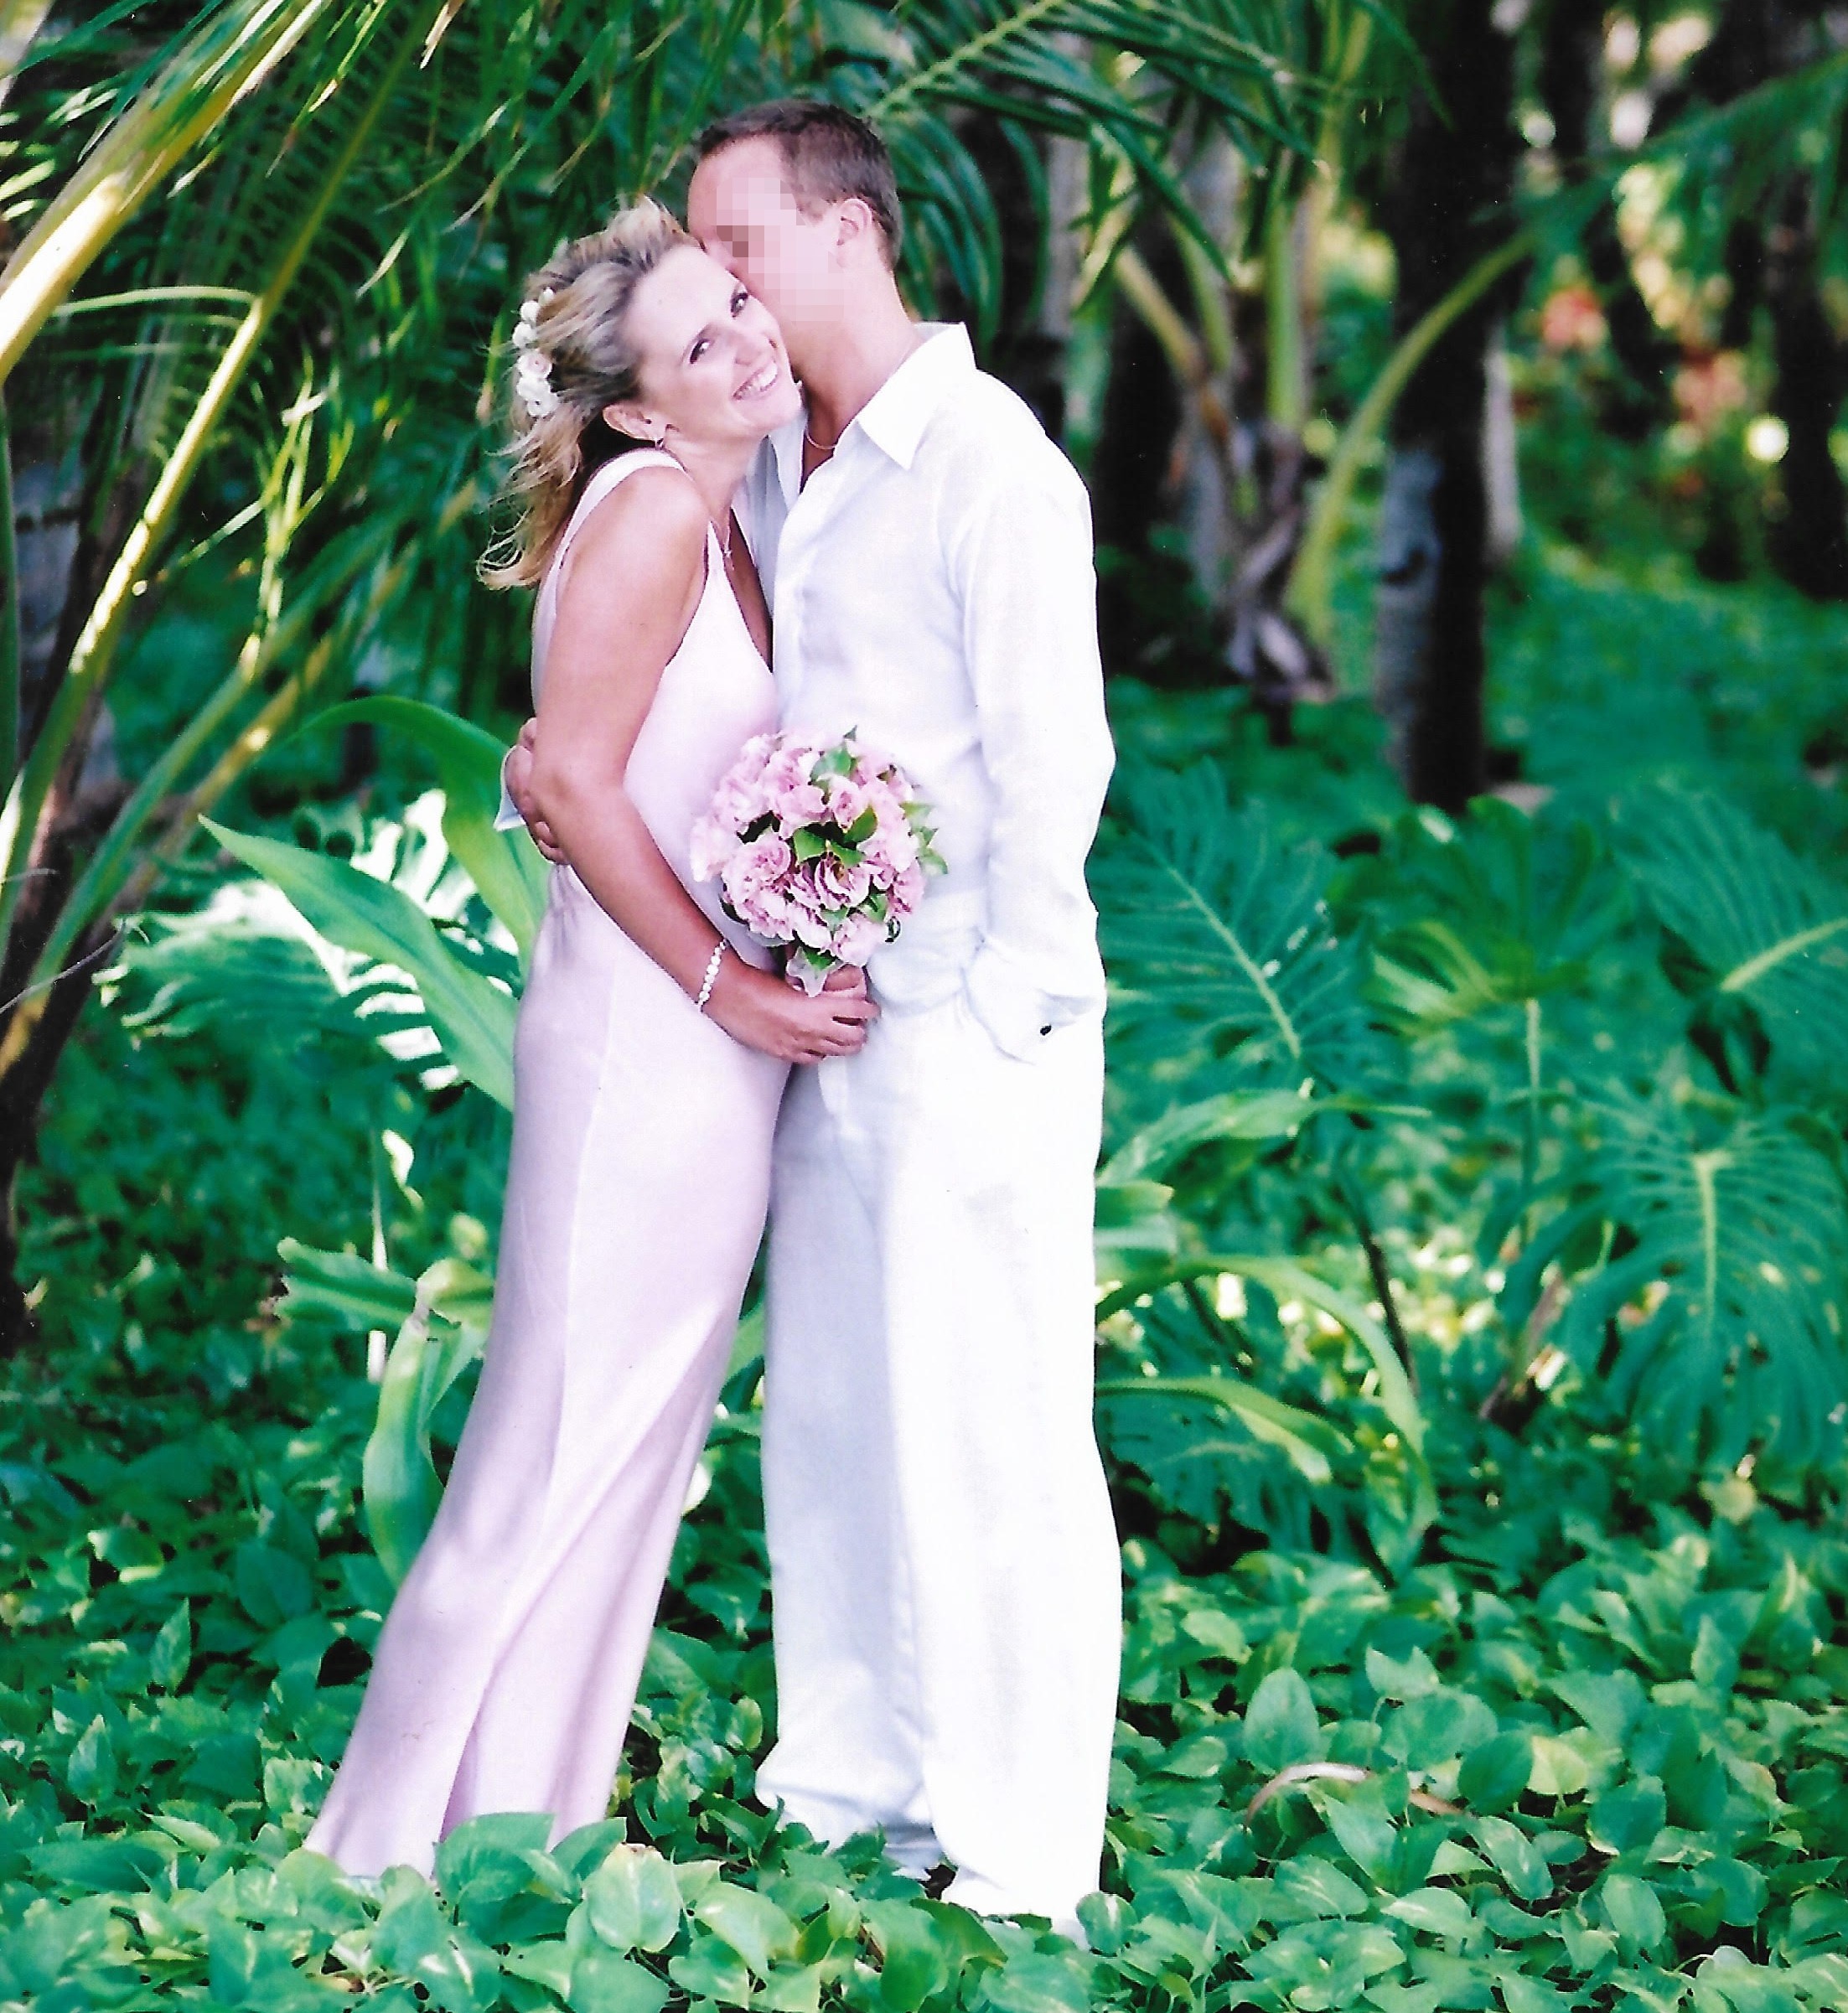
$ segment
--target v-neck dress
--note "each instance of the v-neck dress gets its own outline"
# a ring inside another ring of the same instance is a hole
[[[360,1874],[403,1863],[428,1872],[438,1839],[468,1817],[492,1811],[550,1812],[553,1840],[605,1814],[679,1519],[713,1410],[766,1213],[772,1136],[787,1067],[725,1034],[608,917],[569,867],[556,867],[517,1022],[514,1124],[491,1332],[477,1390],[437,1515],[381,1629],[364,1705],[308,1845]],[[691,875],[691,831],[745,740],[776,725],[775,690],[729,585],[714,536],[701,599],[638,736],[624,785],[666,859],[696,901],[746,958],[767,958]],[[555,620],[565,557],[590,513],[636,468],[676,463],[645,449],[606,464],[588,483],[537,598],[532,665],[536,701]]]

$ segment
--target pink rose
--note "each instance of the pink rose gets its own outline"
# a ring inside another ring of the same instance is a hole
[[[826,854],[814,863],[815,887],[824,907],[830,908],[854,908],[865,900],[872,887],[872,875],[866,864],[844,862]]]
[[[833,944],[834,955],[842,964],[862,967],[887,939],[884,926],[863,911],[852,915],[835,930]]]
[[[795,866],[789,845],[775,834],[767,833],[750,843],[739,846],[723,867],[722,883],[726,896],[736,910],[748,916],[750,906],[767,894],[781,893],[781,886]]]
[[[691,845],[691,870],[696,880],[705,881],[717,877],[740,846],[736,826],[716,812],[697,820],[692,831]]]
[[[865,786],[848,776],[831,779],[827,801],[828,811],[836,824],[844,833],[856,825],[871,806],[871,800]]]
[[[907,916],[914,911],[923,898],[924,891],[924,875],[921,866],[914,862],[900,873],[888,893],[888,902],[892,913],[898,918]]]

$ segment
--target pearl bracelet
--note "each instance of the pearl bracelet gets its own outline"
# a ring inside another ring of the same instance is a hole
[[[695,1001],[696,1011],[704,1012],[712,991],[726,948],[722,940],[715,946],[706,968]]]

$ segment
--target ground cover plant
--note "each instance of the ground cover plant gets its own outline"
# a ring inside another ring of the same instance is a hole
[[[519,945],[474,892],[465,755],[451,748],[448,795],[295,815],[220,862],[113,976],[37,1179],[40,1302],[76,1346],[6,1397],[0,1994],[28,2005],[735,2006],[1436,2008],[1825,2008],[1848,1995],[1847,1558],[1827,1444],[1841,1404],[1836,919],[1848,909],[1833,863],[1788,846],[1685,769],[1526,814],[1489,803],[1461,822],[1403,810],[1367,768],[1376,732],[1352,703],[1308,716],[1282,751],[1212,696],[1116,693],[1125,770],[1095,872],[1115,985],[1109,1147],[1100,1175],[1100,1420],[1124,1538],[1128,1631],[1105,1884],[1084,1912],[1090,1948],[921,1900],[866,1840],[834,1854],[772,1825],[748,1794],[775,1719],[752,1432],[756,1357],[748,1322],[684,1531],[612,1818],[546,1852],[542,1819],[482,1819],[447,1843],[434,1886],[400,1872],[375,1890],[297,1850],[355,1707],[370,1643],[458,1426],[479,1331],[504,1124],[483,1062],[436,1032],[437,1006],[382,971],[314,873],[357,873],[417,917],[464,982],[517,984]],[[1506,696],[1536,720],[1586,700],[1528,674]],[[247,873],[252,859],[281,873],[321,927]]]
[[[0,49],[0,2009],[329,2007],[1167,2013],[1818,2013],[1848,2006],[1848,457],[1840,132],[1848,39],[1839,10],[1746,0],[1463,5],[1450,0],[746,0],[675,8],[612,0],[144,0],[131,7],[23,0]],[[542,1818],[485,1818],[446,1841],[435,1876],[358,1883],[299,1849],[356,1709],[377,1627],[436,1503],[486,1335],[510,1094],[508,1039],[544,887],[531,851],[490,831],[494,761],[525,707],[525,608],[482,589],[519,277],[629,188],[676,195],[704,118],[778,89],[819,90],[877,118],[895,147],[910,298],[960,318],[1089,479],[1119,774],[1094,863],[1112,990],[1105,1146],[1097,1173],[1097,1421],[1123,1543],[1126,1634],[1107,1852],[1080,1948],[1033,1922],[985,1922],[918,1894],[867,1838],[826,1852],[752,1799],[776,1711],[755,1451],[761,1322],[745,1319],[676,1556],[609,1815],[549,1850]]]

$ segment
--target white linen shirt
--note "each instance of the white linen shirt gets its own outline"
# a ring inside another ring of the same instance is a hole
[[[768,440],[747,479],[741,517],[774,617],[774,667],[782,726],[830,740],[852,730],[904,768],[932,810],[946,874],[930,877],[922,906],[868,966],[880,999],[900,1011],[936,1005],[960,993],[1000,1048],[1025,1060],[1053,1029],[1103,1007],[1104,977],[1084,871],[1113,764],[1096,635],[1093,546],[1088,496],[1079,476],[1015,393],[978,369],[961,326],[936,325],[846,428],[832,457],[801,484],[802,419]]]

